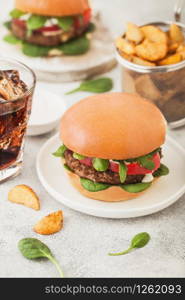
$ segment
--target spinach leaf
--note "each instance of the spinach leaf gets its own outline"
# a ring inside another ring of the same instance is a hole
[[[65,16],[67,17],[63,17],[57,18],[58,24],[64,31],[69,31],[74,23],[74,18],[69,16]]]
[[[5,41],[11,44],[21,44],[22,42],[22,41],[12,34],[10,34],[6,35],[3,39]]]
[[[94,166],[95,170],[100,171],[106,171],[108,168],[109,164],[109,160],[97,158],[94,158],[93,161],[93,168]]]
[[[83,188],[91,192],[96,192],[107,189],[111,186],[108,184],[94,182],[88,179],[82,178],[80,178],[80,181]]]
[[[153,156],[150,154],[137,158],[137,162],[143,167],[147,169],[152,170],[155,168],[155,164],[152,159]]]
[[[90,46],[90,42],[85,35],[84,36],[74,39],[63,44],[58,46],[57,48],[62,51],[63,54],[66,55],[80,55],[85,53],[89,50]]]
[[[28,13],[26,13],[20,10],[15,8],[16,9],[14,9],[10,12],[10,16],[15,19],[18,18],[19,18],[24,15]]]
[[[27,22],[27,26],[28,30],[35,30],[40,28],[44,26],[46,22],[47,18],[48,17],[36,15],[32,15],[28,18]]]
[[[88,80],[86,81],[81,83],[79,87],[71,91],[66,93],[66,95],[67,95],[80,91],[85,91],[95,93],[102,93],[110,91],[113,87],[113,83],[112,79],[106,77],[104,78],[100,78],[93,80]]]
[[[73,155],[74,158],[78,160],[81,160],[85,159],[85,156],[74,152]]]
[[[96,25],[94,23],[90,22],[87,28],[86,33],[90,33],[95,31],[96,29]]]
[[[121,188],[130,193],[138,193],[143,191],[150,187],[152,183],[150,182],[148,183],[140,183],[132,184],[120,185]]]
[[[147,245],[150,239],[150,235],[146,232],[142,232],[138,234],[134,236],[134,237],[131,242],[130,247],[128,249],[121,252],[115,253],[110,253],[107,255],[113,256],[117,256],[126,254],[130,252],[134,249],[137,248],[141,248]]]
[[[53,255],[51,251],[46,244],[42,243],[40,240],[33,238],[25,238],[21,240],[20,240],[18,244],[18,247],[20,251],[25,258],[30,259],[46,258],[50,260],[56,267],[61,277],[64,277],[63,273],[59,264]]]
[[[55,157],[64,157],[64,153],[67,149],[67,148],[64,144],[60,146],[53,154]]]
[[[127,175],[127,168],[125,164],[123,163],[125,162],[119,162],[119,175],[121,183],[124,183],[126,179]]]
[[[158,177],[168,175],[169,174],[169,170],[168,167],[163,164],[160,164],[160,166],[153,174],[154,177]]]
[[[63,165],[66,170],[74,173],[72,169],[66,164]]]
[[[2,24],[9,30],[11,29],[11,23],[13,22],[9,21],[7,21]]]
[[[49,52],[52,48],[48,46],[40,46],[32,44],[25,42],[23,42],[22,49],[23,53],[28,56],[33,57],[38,57],[47,56]]]

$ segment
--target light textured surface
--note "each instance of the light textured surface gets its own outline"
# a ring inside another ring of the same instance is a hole
[[[153,215],[140,218],[121,220],[102,219],[81,214],[74,211],[63,206],[50,197],[41,185],[36,174],[35,163],[36,156],[42,144],[56,132],[38,137],[27,138],[25,150],[25,159],[23,173],[18,177],[0,185],[0,277],[58,277],[57,271],[51,263],[42,261],[36,262],[27,260],[21,256],[17,248],[18,241],[24,237],[34,237],[39,238],[49,246],[60,262],[67,277],[132,277],[141,276],[148,277],[152,276],[157,277],[185,277],[185,240],[184,238],[185,226],[184,218],[185,214],[185,196],[173,205],[159,213]],[[30,185],[38,194],[41,200],[41,210],[37,212],[30,209],[7,201],[7,193],[12,186],[23,183]],[[52,236],[40,236],[33,232],[32,227],[41,217],[49,213],[62,208],[64,212],[64,227],[62,231]],[[118,21],[121,21],[121,12],[126,16],[122,19],[134,20],[136,13],[140,9],[141,14],[146,14],[148,2],[152,5],[148,7],[149,16],[152,8],[154,13],[160,10],[160,14],[164,16],[165,6],[169,1],[163,1],[163,8],[158,8],[162,1],[139,1],[140,5],[136,8],[136,1],[127,0],[115,0],[120,10]],[[136,251],[126,256],[114,257],[108,257],[107,252],[115,250],[123,250],[127,247],[131,238],[137,233],[143,231],[149,232],[152,238],[147,247]],[[77,83],[65,84],[66,85],[43,83],[37,84],[63,96],[64,92],[76,87]],[[171,134],[185,147],[185,128],[172,131]],[[65,100],[68,106],[89,94],[85,93],[65,96]],[[120,91],[119,78],[119,68],[109,74],[114,79],[115,84],[114,91]],[[108,3],[105,9],[111,11],[111,0],[101,1],[94,0],[94,2]],[[170,16],[170,5],[166,5],[168,10],[166,13]],[[129,16],[124,11],[126,6],[128,10]],[[113,27],[118,30],[121,25]],[[134,5],[135,10],[132,16]],[[131,3],[130,7],[127,3]],[[115,9],[119,9],[114,5]]]

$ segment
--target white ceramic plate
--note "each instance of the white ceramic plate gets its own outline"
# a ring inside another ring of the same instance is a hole
[[[36,88],[36,90],[34,94],[32,106],[32,110],[28,125],[27,135],[33,136],[36,135],[40,135],[49,132],[55,128],[58,124],[62,114],[63,114],[66,109],[66,107],[65,103],[63,99],[57,95],[39,87],[40,88]]]
[[[111,203],[90,199],[83,196],[76,190],[70,184],[61,163],[59,159],[51,155],[58,147],[61,143],[57,134],[43,145],[37,157],[37,170],[39,178],[41,182],[50,195],[60,202],[69,207],[80,212],[100,217],[113,218],[126,218],[143,216],[157,212],[167,207],[179,199],[185,191],[185,150],[170,137],[168,136],[165,144],[163,147],[163,151],[164,157],[162,161],[170,168],[170,174],[161,178],[153,184],[153,186],[141,196],[135,199],[121,202]]]

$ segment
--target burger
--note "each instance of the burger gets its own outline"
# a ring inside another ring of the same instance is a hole
[[[67,110],[61,119],[60,132],[60,137],[63,144],[58,149],[54,154],[56,157],[62,157],[63,164],[68,174],[72,184],[79,192],[87,197],[99,200],[108,201],[116,201],[127,200],[138,196],[151,187],[155,180],[161,176],[167,175],[169,171],[167,167],[161,163],[162,155],[162,150],[161,145],[165,142],[166,126],[166,122],[162,114],[155,105],[137,95],[125,93],[111,93],[92,96],[80,101]]]
[[[65,54],[72,55],[85,53],[89,48],[89,41],[86,34],[94,29],[94,25],[90,23],[91,19],[91,8],[89,7],[88,0],[15,0],[15,8],[10,13],[11,20],[5,22],[5,26],[10,30],[11,35],[7,35],[4,39],[6,41],[14,44],[18,43],[22,45],[23,53],[30,56],[49,56]]]

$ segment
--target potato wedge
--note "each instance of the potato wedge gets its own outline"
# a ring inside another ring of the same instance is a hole
[[[145,41],[135,47],[136,53],[140,58],[154,62],[164,58],[167,53],[167,44],[165,43],[158,43],[152,42],[146,39]]]
[[[140,28],[136,25],[130,22],[128,22],[127,25],[126,38],[130,41],[135,42],[137,44],[141,42],[144,38],[144,35]]]
[[[166,65],[175,64],[181,61],[182,59],[182,57],[180,53],[176,53],[176,54],[171,55],[159,61],[158,64],[159,66]]]
[[[133,55],[135,52],[135,47],[133,43],[126,40],[127,39],[122,38],[118,38],[116,41],[116,47],[120,50],[128,55]]]
[[[175,42],[172,42],[168,44],[168,53],[172,54],[175,53],[179,46],[179,43]]]
[[[8,200],[15,203],[24,205],[35,210],[39,210],[40,208],[40,202],[38,197],[31,187],[21,184],[23,185],[18,185],[11,189],[8,194]]]
[[[54,212],[44,217],[37,223],[36,224],[33,229],[34,229],[35,232],[42,235],[48,235],[53,234],[61,230],[63,226],[63,214],[61,210]]]
[[[182,32],[180,28],[176,24],[172,24],[170,25],[169,36],[171,41],[181,43],[184,41],[184,37]]]
[[[133,56],[132,61],[134,63],[139,65],[148,66],[152,66],[150,67],[157,65],[155,63],[147,61],[143,59],[136,56]]]
[[[168,39],[166,33],[164,32],[159,28],[155,26],[151,25],[146,25],[148,26],[144,26],[140,28],[144,35],[144,37],[150,41],[158,43],[167,43]]]

